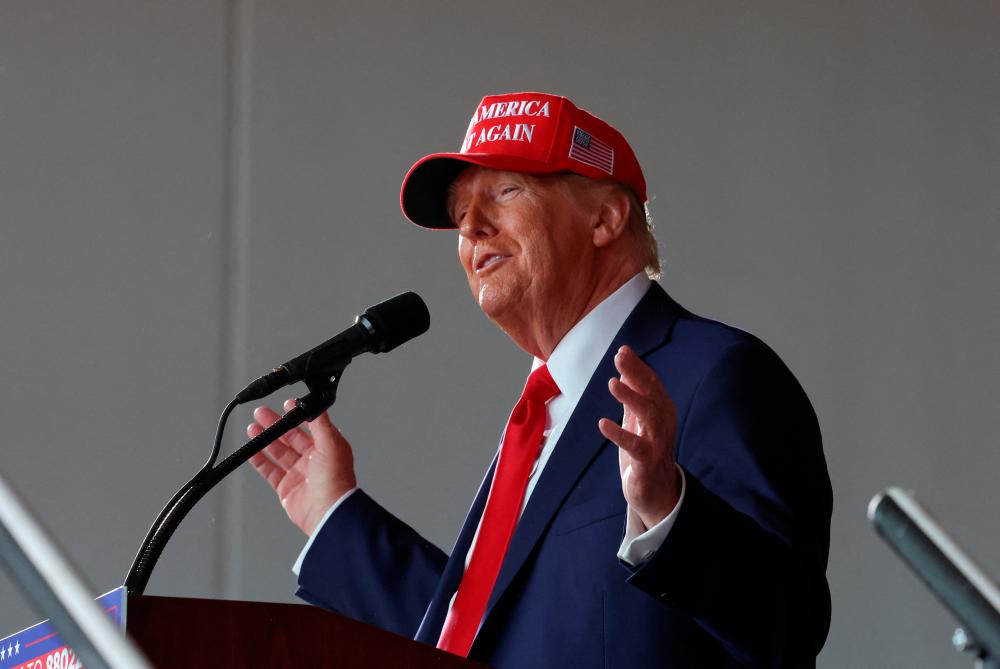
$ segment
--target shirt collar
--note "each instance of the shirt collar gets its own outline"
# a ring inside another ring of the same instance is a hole
[[[643,271],[634,276],[601,302],[572,327],[557,345],[547,361],[549,371],[564,397],[575,402],[582,394],[599,363],[627,318],[648,290],[652,282]],[[532,371],[547,362],[536,357],[532,366]]]

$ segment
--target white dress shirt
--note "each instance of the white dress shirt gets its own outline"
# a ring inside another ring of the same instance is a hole
[[[547,417],[541,450],[529,476],[521,509],[522,513],[561,435],[586,387],[619,330],[651,285],[650,279],[643,272],[634,276],[583,317],[561,340],[547,361],[535,358],[531,370],[545,364],[561,392],[547,403]],[[682,487],[678,503],[669,515],[652,528],[646,528],[635,512],[628,508],[626,520],[626,532],[618,553],[620,559],[634,567],[648,559],[662,544],[674,523],[684,498],[685,488],[683,471],[678,468],[681,473]],[[317,525],[293,567],[293,571],[297,576],[308,551],[326,521],[356,489],[346,493],[332,505]],[[465,559],[467,567],[475,546],[479,527]]]

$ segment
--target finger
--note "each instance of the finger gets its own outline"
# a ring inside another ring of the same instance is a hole
[[[599,422],[598,426],[601,433],[608,439],[614,443],[636,460],[642,461],[647,458],[649,449],[647,444],[637,435],[626,430],[616,423],[607,418],[602,418]]]
[[[613,397],[624,406],[627,410],[631,412],[641,421],[645,421],[651,419],[652,407],[652,401],[646,396],[642,395],[618,379],[613,377],[609,381],[608,387]]]
[[[304,453],[312,447],[313,442],[311,437],[305,431],[298,428],[293,428],[284,433],[280,438],[285,444],[299,453]],[[254,410],[253,415],[258,424],[265,428],[270,427],[281,417],[269,407],[261,406]],[[290,401],[294,407],[294,400],[289,400],[285,402],[286,407]]]
[[[290,470],[298,463],[302,455],[290,447],[280,439],[273,442],[266,447],[263,452],[273,461],[279,465],[283,470]]]
[[[260,425],[261,424],[255,422],[248,425],[246,431],[247,435],[252,439],[256,438],[265,431],[265,428]],[[281,436],[272,443],[281,442],[283,439]],[[288,445],[283,444],[287,449]]]
[[[323,412],[315,419],[309,423],[309,427],[316,440],[317,445],[321,444],[320,449],[327,452],[334,451],[345,452],[349,453],[351,448],[349,443],[337,427],[330,419],[328,413]]]
[[[312,421],[309,422],[310,431],[316,429],[329,431],[335,440],[344,440],[343,436],[339,430],[332,422],[327,412],[323,412]]]
[[[640,393],[647,394],[656,388],[660,383],[659,379],[655,372],[628,346],[622,346],[616,355],[614,361],[623,382]]]
[[[294,461],[290,461],[285,457],[286,452],[292,450],[286,445],[281,443],[280,438],[251,457],[260,461],[261,458],[269,462],[276,463],[282,471],[288,470],[294,465]],[[264,430],[258,423],[252,423],[247,428],[247,433],[251,438],[255,438],[261,434]],[[279,444],[277,448],[273,448],[275,444]]]
[[[288,431],[279,439],[299,454],[303,454],[309,450],[313,444],[313,438],[306,432],[296,426]]]
[[[310,421],[310,425],[314,423],[323,425],[333,427],[332,421],[330,419],[328,413],[324,411],[319,415],[312,421]]]
[[[250,458],[250,463],[254,468],[276,492],[286,472],[270,460],[262,453],[258,453]]]
[[[258,423],[252,423],[247,426],[246,432],[248,436],[252,439],[256,438],[262,434],[266,430]],[[284,438],[280,437],[274,441],[280,441]]]
[[[264,428],[270,427],[272,425],[280,418],[280,415],[267,406],[259,406],[253,412],[254,420]]]
[[[312,446],[312,439],[307,431],[302,427],[297,427],[290,430],[283,436],[289,444],[299,452],[302,453]],[[285,414],[297,406],[297,400],[294,398],[288,398],[282,404]]]

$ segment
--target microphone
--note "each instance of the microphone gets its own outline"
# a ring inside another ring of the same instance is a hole
[[[426,305],[415,292],[406,292],[369,307],[361,314],[357,316],[353,325],[314,348],[291,359],[250,383],[235,396],[235,403],[241,404],[265,397],[280,388],[305,379],[337,373],[352,359],[363,352],[383,353],[391,350],[428,330],[430,318]]]

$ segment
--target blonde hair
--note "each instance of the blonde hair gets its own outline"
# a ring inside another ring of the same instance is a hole
[[[619,184],[627,193],[629,197],[630,207],[628,227],[636,239],[645,270],[650,279],[657,280],[662,276],[662,267],[658,244],[654,232],[654,224],[653,217],[647,204],[640,202],[638,195],[628,186]]]

